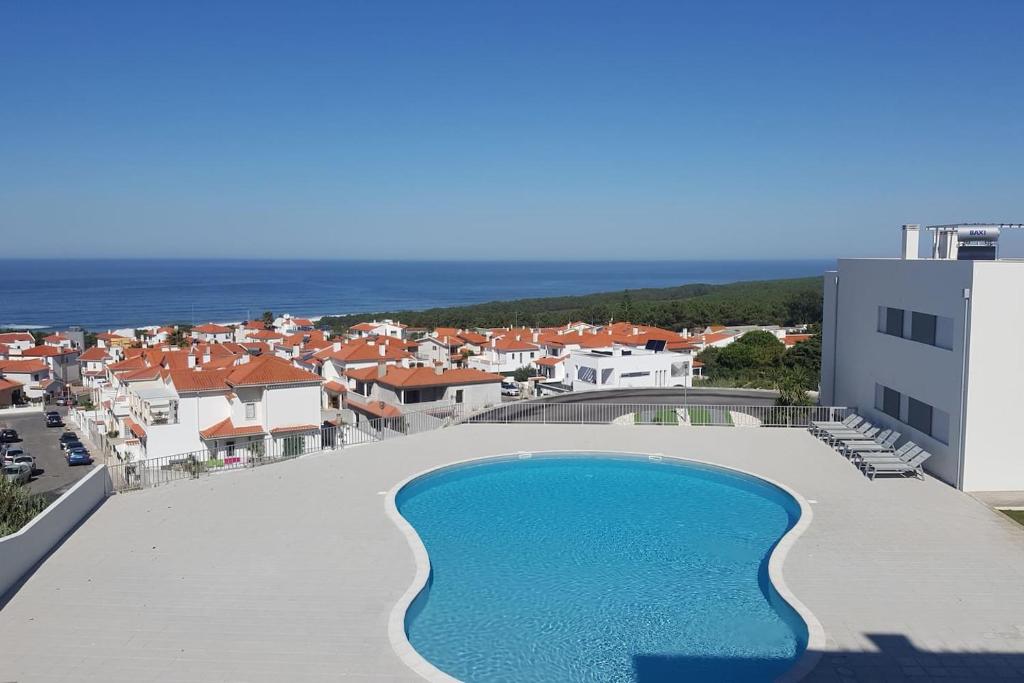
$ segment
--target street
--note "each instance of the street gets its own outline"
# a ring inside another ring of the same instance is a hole
[[[82,432],[73,426],[46,428],[44,413],[31,414],[5,417],[0,418],[0,427],[16,429],[22,441],[15,445],[36,458],[38,470],[27,485],[28,489],[34,493],[43,494],[48,498],[55,499],[88,473],[96,465],[68,467],[58,441],[60,436],[67,428],[77,432],[81,438]],[[52,405],[46,410],[56,410],[64,416],[66,409]],[[94,457],[98,457],[99,453],[94,453],[90,443],[83,441]]]

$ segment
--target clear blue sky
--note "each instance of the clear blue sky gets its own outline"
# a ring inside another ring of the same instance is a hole
[[[541,2],[256,2],[7,2],[0,3],[0,243],[7,256],[85,255],[364,258],[632,258],[819,257],[895,254],[899,223],[1024,219],[1024,1],[964,2]]]

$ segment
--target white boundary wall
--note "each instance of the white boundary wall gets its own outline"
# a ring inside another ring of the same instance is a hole
[[[6,595],[19,581],[30,570],[67,536],[76,526],[104,500],[111,489],[110,478],[105,466],[99,466],[79,481],[18,532],[0,538],[0,597]]]

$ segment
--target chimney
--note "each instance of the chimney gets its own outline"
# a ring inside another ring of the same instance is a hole
[[[639,334],[639,330],[638,327],[634,326],[632,329],[632,335],[636,335]]]
[[[914,260],[918,259],[919,240],[919,224],[904,224],[902,227],[902,241],[901,258],[905,260]]]
[[[434,369],[435,375],[439,376],[443,374],[443,367],[440,365],[435,365]]]
[[[387,366],[385,362],[379,361],[377,364],[377,377],[382,378],[386,376],[387,372]]]
[[[490,341],[490,345],[493,349],[496,345],[496,340],[493,336]]]
[[[583,337],[584,332],[582,328],[581,328],[577,330],[578,337],[579,336]]]
[[[210,362],[211,358],[209,350],[209,348],[207,348],[202,357],[202,360],[203,364],[207,364]]]
[[[379,355],[381,357],[385,357],[387,348],[383,345],[378,345]]]
[[[189,353],[187,357],[187,368],[194,369],[196,365],[196,358],[193,353]]]
[[[340,341],[337,341],[333,342],[332,347],[333,352],[339,352],[341,349],[341,343]]]
[[[534,343],[538,342],[539,338],[539,333],[535,330],[532,334],[532,340]]]

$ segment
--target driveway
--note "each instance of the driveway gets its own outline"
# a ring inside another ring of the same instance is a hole
[[[93,466],[68,467],[58,442],[59,436],[66,429],[74,429],[74,427],[56,428],[46,428],[43,413],[34,413],[0,418],[2,426],[16,429],[22,440],[17,446],[21,447],[25,452],[35,457],[39,469],[28,484],[28,489],[34,493],[43,494],[52,499],[58,497],[89,472]],[[59,407],[51,407],[46,410],[56,410],[64,416],[67,410]],[[89,449],[93,450],[90,444],[85,444]]]

